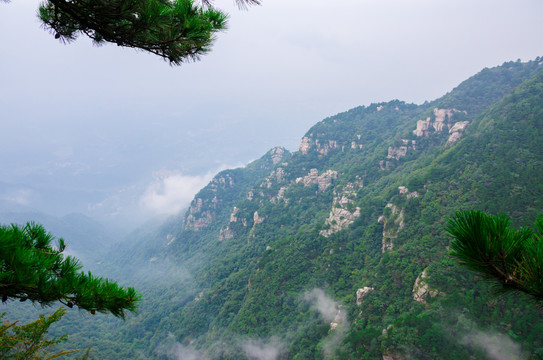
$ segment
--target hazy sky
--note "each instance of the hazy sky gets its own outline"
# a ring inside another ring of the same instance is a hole
[[[295,151],[299,140],[310,126],[323,118],[356,106],[395,99],[418,103],[438,98],[481,69],[519,58],[525,61],[543,55],[543,2],[539,0],[296,0],[265,0],[262,6],[239,12],[230,0],[216,0],[215,5],[231,13],[229,29],[219,35],[212,51],[199,62],[172,67],[156,56],[111,45],[96,47],[84,37],[69,45],[62,44],[41,28],[36,16],[38,0],[13,0],[9,3],[0,3],[1,82],[0,86],[0,202],[9,209],[17,204],[60,215],[74,211],[95,215],[132,216],[145,210],[146,214],[174,212],[189,201],[197,190],[220,168],[237,166],[262,155],[272,146],[283,146]]]

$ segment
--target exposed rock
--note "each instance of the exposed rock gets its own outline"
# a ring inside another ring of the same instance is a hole
[[[331,211],[325,223],[330,228],[320,231],[320,235],[327,237],[334,233],[346,228],[352,224],[356,218],[360,217],[360,207],[353,208],[349,209],[349,204],[353,202],[356,197],[358,189],[362,188],[363,184],[362,180],[358,180],[352,183],[348,183],[339,194],[334,191],[334,198]]]
[[[425,120],[419,120],[418,119],[416,129],[412,131],[417,137],[428,136],[428,134],[431,124],[431,118],[429,117]]]
[[[398,187],[399,191],[399,194],[402,195],[406,195],[407,198],[419,197],[420,196],[418,192],[417,191],[411,192],[409,192],[408,188],[404,186],[400,186]]]
[[[442,109],[434,108],[434,112],[435,120],[433,124],[433,126],[436,132],[441,132],[444,128],[446,125],[446,120],[447,120],[451,121],[454,112],[458,110],[454,109]]]
[[[389,330],[394,326],[391,324],[386,327],[387,328],[382,329],[382,335],[387,335]]]
[[[302,183],[306,186],[310,186],[312,184],[318,184],[319,191],[324,191],[327,187],[331,185],[332,179],[337,179],[337,171],[332,170],[328,170],[323,173],[320,176],[317,169],[311,169],[307,176],[298,178],[294,181],[297,183]]]
[[[446,145],[452,145],[454,144],[461,138],[463,130],[469,125],[469,121],[461,121],[463,122],[458,122],[453,125],[449,131],[449,137],[447,142]]]
[[[191,202],[187,217],[183,226],[184,230],[189,230],[198,231],[210,225],[214,219],[215,215],[215,211],[219,205],[220,200],[216,195],[210,200],[197,197]],[[230,174],[227,173],[222,175],[217,175],[206,188],[210,188],[208,189],[215,193],[220,189],[224,190],[233,186],[234,182]]]
[[[286,173],[282,167],[278,167],[278,168],[273,170],[270,174],[260,185],[260,187],[271,188],[274,182],[276,183],[280,183],[284,182],[286,174]]]
[[[247,195],[247,199],[250,201],[253,199],[254,195],[253,191],[249,191]]]
[[[429,133],[430,127],[434,128],[435,132],[439,133],[446,128],[444,127],[451,128],[454,113],[461,112],[467,114],[467,111],[462,111],[455,109],[442,109],[434,108],[433,112],[434,116],[434,121],[429,117],[425,120],[421,120],[417,121],[417,127],[413,132],[416,136],[420,137],[424,136],[428,137]]]
[[[394,158],[398,160],[399,159],[407,154],[407,146],[401,146],[399,147],[389,147],[388,149],[388,153],[387,158],[390,159]]]
[[[279,189],[277,196],[271,198],[270,201],[275,204],[276,203],[277,203],[281,200],[282,200],[287,204],[289,203],[289,199],[285,197],[284,193],[288,188],[288,186],[284,186]]]
[[[269,151],[272,159],[272,162],[274,165],[277,164],[282,161],[285,150],[283,148],[279,147],[276,147]]]
[[[328,142],[323,144],[320,143],[318,139],[315,142],[317,149],[318,152],[322,155],[327,155],[330,151],[335,149],[339,147],[336,140],[328,140]]]
[[[380,111],[384,108],[383,105],[381,105],[377,107],[377,111]]]
[[[390,203],[385,206],[391,209],[391,215],[388,217],[382,214],[378,219],[379,223],[383,224],[382,253],[393,249],[394,245],[392,240],[397,238],[399,231],[403,230],[404,224],[404,210],[397,206]]]
[[[408,150],[410,146],[411,146],[414,151],[416,148],[416,141],[414,140],[407,140],[403,139],[402,141],[402,145],[401,146],[393,147],[392,146],[388,148],[387,160],[388,159],[394,159],[398,160],[402,157],[406,156]]]
[[[373,287],[365,287],[357,290],[356,295],[356,303],[357,305],[361,305],[364,297],[365,297],[365,295],[371,291],[375,290],[374,289]]]
[[[300,152],[304,155],[307,155],[312,145],[312,143],[311,139],[307,137],[303,137],[299,146],[299,148]]]
[[[264,220],[264,218],[259,216],[258,211],[255,211],[253,215],[253,221],[254,225],[262,223]]]
[[[220,230],[219,238],[218,240],[220,241],[232,239],[234,237],[234,233],[230,228],[229,225],[227,228],[223,229]]]
[[[232,213],[230,215],[230,222],[236,222],[238,221],[238,217],[237,219],[236,215],[239,211],[239,208],[238,208],[234,206]]]
[[[434,297],[439,294],[439,291],[435,289],[431,289],[429,285],[425,280],[427,276],[426,268],[417,278],[414,285],[413,290],[413,299],[420,303],[426,303],[425,299],[429,296]]]
[[[330,331],[332,331],[339,327],[341,325],[345,323],[346,319],[346,315],[344,311],[343,312],[342,307],[340,304],[337,308],[337,311],[335,316],[333,320],[330,324]]]

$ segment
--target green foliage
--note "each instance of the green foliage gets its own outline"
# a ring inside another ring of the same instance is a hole
[[[78,34],[84,34],[93,39],[96,44],[110,42],[118,45],[143,50],[161,56],[171,64],[178,65],[188,60],[193,60],[209,51],[216,32],[225,29],[227,15],[210,7],[206,8],[196,6],[192,0],[178,0],[174,1],[156,0],[117,0],[113,1],[91,0],[68,1],[64,0],[48,0],[39,7],[39,16],[45,27],[55,34],[55,37],[67,42],[75,40]]]
[[[499,284],[500,292],[517,291],[530,295],[539,306],[543,307],[543,240],[541,236],[543,229],[543,218],[538,218],[536,225],[538,233],[529,228],[522,228],[518,230],[510,228],[510,219],[504,215],[491,216],[479,211],[466,211],[457,213],[455,218],[449,219],[449,223],[446,229],[453,238],[451,245],[451,255],[457,258],[460,264],[481,275],[484,279]]]
[[[57,358],[65,355],[77,352],[83,350],[66,350],[52,353],[55,346],[68,338],[64,335],[59,338],[46,339],[45,336],[48,332],[50,326],[54,323],[60,320],[67,310],[60,308],[48,317],[40,315],[39,319],[33,322],[23,325],[18,325],[17,322],[11,322],[7,321],[0,325],[0,358],[5,359],[26,359],[45,360]],[[5,314],[0,314],[0,319],[4,318]],[[88,358],[88,350],[86,356]]]
[[[124,319],[126,311],[135,311],[140,297],[133,288],[122,288],[116,282],[93,276],[90,272],[86,274],[79,271],[82,267],[76,259],[70,256],[64,257],[62,253],[66,247],[63,239],[59,239],[57,248],[52,247],[51,243],[55,238],[40,225],[29,223],[23,227],[15,225],[0,227],[0,294],[3,303],[11,299],[29,300],[46,306],[58,301],[69,307],[76,306],[92,313],[99,312],[107,312]]]

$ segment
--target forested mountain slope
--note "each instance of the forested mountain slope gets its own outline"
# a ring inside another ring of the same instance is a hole
[[[531,354],[542,348],[543,318],[520,299],[493,299],[486,283],[474,282],[475,276],[457,267],[447,254],[448,239],[442,227],[456,210],[476,208],[493,213],[507,212],[517,225],[530,225],[543,208],[543,152],[540,145],[543,128],[543,69],[539,59],[528,63],[512,62],[477,74],[440,99],[418,106],[396,101],[352,109],[319,122],[302,138],[298,152],[278,155],[269,170],[250,184],[221,173],[195,197],[184,219],[182,230],[168,247],[167,256],[186,267],[192,275],[190,296],[172,310],[167,299],[154,299],[171,312],[161,318],[159,329],[166,330],[182,345],[213,358],[246,358],[245,341],[258,341],[260,348],[276,351],[279,357],[292,359],[406,357],[426,359],[482,357],[482,348],[465,340],[476,328],[493,329],[522,345]],[[330,306],[318,311],[322,302]],[[251,169],[237,169],[240,174]]]
[[[172,220],[155,236],[146,236],[114,252],[123,256],[114,262],[131,269],[142,268],[152,278],[154,268],[161,280],[142,283],[145,299],[139,313],[120,326],[98,321],[108,339],[93,338],[95,357],[102,359],[115,357],[175,359],[492,359],[492,352],[499,352],[507,358],[524,358],[543,352],[543,317],[522,297],[493,298],[488,285],[460,267],[448,256],[449,239],[443,228],[448,216],[462,209],[479,209],[492,213],[505,212],[511,216],[515,226],[530,225],[543,210],[543,147],[543,61],[539,58],[528,63],[512,62],[478,73],[441,98],[419,106],[398,101],[362,106],[325,119],[309,129],[294,154],[278,147],[245,168],[223,171],[196,195],[183,219]]]

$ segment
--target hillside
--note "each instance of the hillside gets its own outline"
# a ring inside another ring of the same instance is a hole
[[[543,61],[539,58],[527,63],[511,62],[478,73],[441,98],[421,105],[407,104],[398,100],[358,107],[323,120],[311,128],[301,140],[299,150],[292,153],[277,147],[247,167],[221,172],[197,194],[182,219],[174,219],[155,234],[147,234],[114,251],[122,255],[113,262],[135,282],[134,269],[140,268],[153,281],[141,282],[145,300],[139,313],[122,325],[93,319],[103,335],[87,339],[85,333],[72,330],[71,343],[94,344],[95,357],[103,359],[121,355],[128,358],[193,359],[485,359],[497,351],[512,359],[543,353],[543,317],[522,297],[493,298],[489,286],[455,264],[446,250],[450,240],[442,229],[448,217],[461,209],[479,209],[492,213],[506,212],[517,226],[531,225],[543,209],[543,152],[540,145],[543,134]]]

